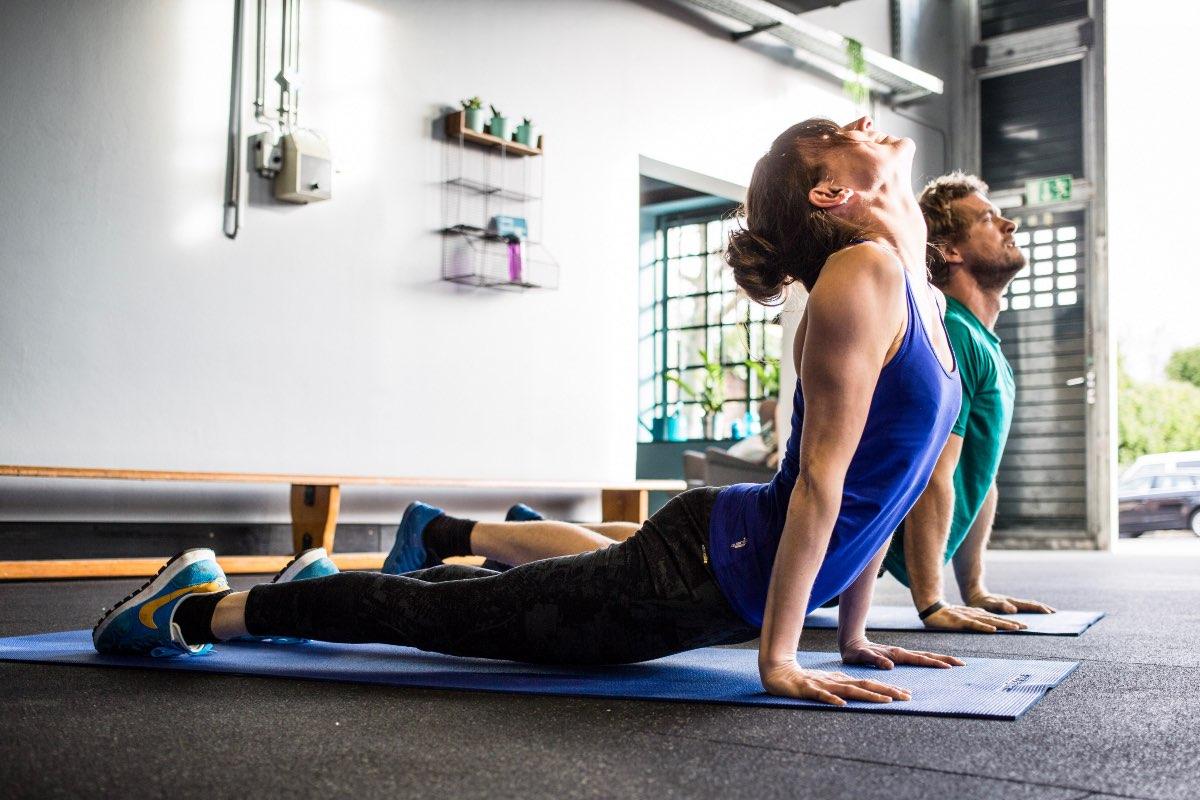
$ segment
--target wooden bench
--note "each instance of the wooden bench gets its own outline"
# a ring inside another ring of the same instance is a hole
[[[139,470],[0,465],[0,477],[222,483],[289,484],[294,551],[324,546],[341,569],[379,569],[386,553],[333,553],[333,546],[342,486],[381,486],[416,489],[543,491],[586,493],[599,492],[603,521],[641,522],[647,517],[650,491],[677,493],[685,488],[684,481],[634,481],[625,483],[481,480],[395,477]],[[164,558],[125,558],[0,561],[0,580],[11,580],[153,576],[162,565]],[[292,558],[290,554],[274,556],[222,556],[218,559],[227,574],[267,573],[279,570]]]

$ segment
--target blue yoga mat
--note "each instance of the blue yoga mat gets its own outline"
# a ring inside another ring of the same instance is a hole
[[[201,657],[163,658],[100,656],[92,647],[89,630],[0,638],[0,660],[91,666],[143,668],[297,678],[359,683],[527,694],[663,700],[769,706],[835,708],[825,704],[775,697],[764,693],[759,680],[755,649],[705,648],[639,664],[594,668],[564,668],[445,656],[389,645],[226,643]],[[798,656],[804,666],[841,671],[909,688],[913,700],[880,704],[853,701],[841,710],[999,719],[1017,719],[1079,666],[1077,662],[1027,661],[971,658],[966,666],[946,670],[902,667],[886,672],[860,667],[843,666],[835,654],[808,652]]]
[[[1024,623],[1030,627],[1023,630],[998,632],[1013,635],[1080,635],[1104,616],[1104,612],[1066,610],[1050,614],[1023,613],[1004,615],[1004,618]],[[970,633],[970,631],[954,631],[925,628],[914,606],[872,606],[868,613],[866,627],[870,630],[899,631],[925,631],[935,633]],[[838,622],[838,608],[819,608],[806,618],[804,627],[822,629],[836,629]]]

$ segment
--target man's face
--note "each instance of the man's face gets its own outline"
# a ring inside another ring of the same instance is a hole
[[[999,210],[982,194],[975,193],[954,202],[954,210],[969,222],[963,240],[947,250],[948,260],[960,259],[964,270],[985,290],[1002,290],[1011,280],[1026,264],[1025,257],[1015,243],[1013,235],[1017,229],[1017,223],[1002,216]]]

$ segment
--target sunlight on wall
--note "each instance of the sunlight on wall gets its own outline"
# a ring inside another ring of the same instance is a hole
[[[305,115],[305,97],[301,98],[302,124],[311,124],[330,138],[338,173],[334,183],[370,180],[369,168],[381,153],[380,135],[386,128],[383,110],[402,86],[412,80],[397,62],[389,75],[384,57],[384,35],[394,50],[403,53],[402,40],[379,13],[352,0],[307,5],[302,19],[302,72],[310,73],[306,82],[311,88],[308,109],[312,113],[314,101],[319,104],[319,116]]]
[[[228,118],[229,85],[232,38],[232,3],[212,3],[205,0],[192,0],[183,4],[175,23],[174,38],[164,38],[169,44],[164,47],[177,69],[173,85],[173,95],[164,105],[175,128],[170,140],[171,150],[162,161],[172,172],[169,216],[171,239],[183,247],[194,247],[221,236],[222,196],[225,162],[225,134]],[[252,77],[253,60],[248,66]]]
[[[1186,77],[1194,70],[1194,36],[1200,28],[1200,7],[1188,4],[1110,3],[1107,11],[1108,51],[1107,55],[1109,258],[1113,287],[1113,312],[1119,347],[1132,374],[1139,379],[1158,379],[1172,350],[1200,343],[1200,327],[1197,323],[1196,299],[1200,294],[1200,269],[1188,234],[1193,225],[1195,185],[1200,176],[1195,159]]]

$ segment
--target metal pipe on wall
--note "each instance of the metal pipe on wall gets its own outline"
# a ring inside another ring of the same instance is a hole
[[[275,120],[267,114],[265,94],[266,90],[266,0],[257,0],[256,16],[256,91],[254,105],[256,121],[274,128]]]
[[[290,27],[291,5],[290,0],[282,0],[282,15],[280,53],[280,70],[276,78],[280,88],[278,115],[281,127],[285,129],[290,128],[290,90],[289,85],[290,39]]]
[[[300,79],[300,22],[301,0],[290,0],[293,4],[293,12],[292,17],[293,21],[292,40],[293,46],[291,79],[296,82],[292,89],[292,116],[290,123],[294,128],[298,122],[299,99],[301,86]]]

